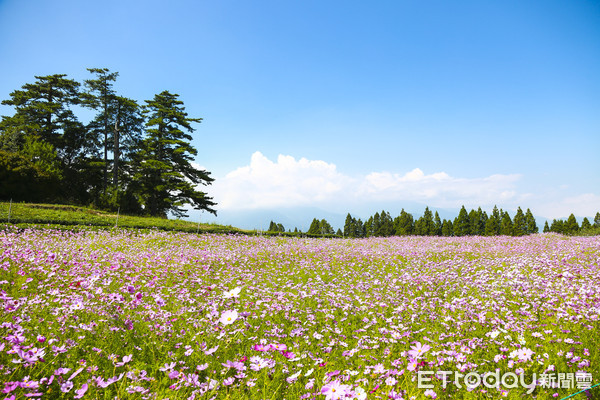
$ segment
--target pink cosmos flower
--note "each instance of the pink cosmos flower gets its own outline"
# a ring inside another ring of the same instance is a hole
[[[255,344],[252,348],[253,350],[262,352],[267,351],[269,350],[269,346],[261,344]]]
[[[238,317],[238,312],[235,310],[228,310],[224,312],[223,313],[218,321],[225,325],[233,324]]]
[[[79,399],[83,397],[87,391],[88,390],[88,386],[87,383],[84,383],[81,388],[75,391],[76,395],[74,397],[75,399]]]
[[[426,389],[424,393],[425,396],[430,397],[436,400],[437,396],[436,392],[431,389]]]
[[[423,345],[419,342],[416,342],[415,346],[411,346],[411,350],[408,351],[408,355],[416,359],[420,358],[424,353],[431,349],[432,348],[428,345]]]
[[[350,393],[350,387],[347,385],[341,384],[339,380],[334,381],[330,382],[321,389],[321,394],[326,396],[325,400],[334,400],[343,399],[346,395]]]
[[[418,361],[412,358],[410,358],[408,364],[407,368],[409,371],[413,371],[417,369],[418,365]]]
[[[72,381],[69,380],[60,385],[60,388],[61,392],[66,393],[70,391],[73,387],[73,385]]]
[[[269,346],[270,350],[282,351],[281,352],[288,350],[287,349],[287,345],[283,344],[270,344]]]

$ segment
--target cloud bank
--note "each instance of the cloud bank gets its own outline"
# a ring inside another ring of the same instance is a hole
[[[499,174],[478,178],[466,178],[454,177],[444,172],[428,174],[417,168],[405,173],[373,172],[360,176],[350,176],[338,171],[336,165],[325,161],[302,158],[298,160],[291,156],[279,155],[276,161],[270,160],[257,150],[251,157],[249,165],[237,168],[214,182],[209,192],[219,204],[219,209],[238,210],[308,206],[335,207],[341,213],[355,205],[382,202],[419,202],[434,207],[459,207],[463,205],[469,207],[517,204],[525,196],[517,194],[516,183],[521,177],[517,174],[503,175]]]

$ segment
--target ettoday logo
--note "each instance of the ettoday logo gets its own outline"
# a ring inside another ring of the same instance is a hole
[[[470,372],[465,374],[457,371],[418,371],[418,387],[424,389],[434,389],[432,382],[434,377],[440,380],[444,389],[450,384],[454,384],[458,388],[464,388],[468,390],[472,390],[482,386],[492,389],[512,389],[520,387],[527,389],[527,394],[531,394],[536,387],[548,388],[579,389],[585,390],[591,388],[592,381],[592,374],[583,372],[571,373],[545,373],[538,375],[534,373],[529,379],[523,374],[518,375],[513,372],[501,373],[499,369],[495,371],[482,373],[478,372]]]

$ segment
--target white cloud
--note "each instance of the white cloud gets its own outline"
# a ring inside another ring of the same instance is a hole
[[[497,204],[515,206],[522,197],[516,190],[515,185],[521,175],[493,175],[481,178],[459,178],[453,177],[444,172],[425,174],[421,169],[417,168],[403,174],[384,172],[372,172],[364,176],[352,177],[339,172],[334,164],[319,160],[297,159],[291,156],[279,155],[276,162],[270,160],[257,150],[251,157],[250,164],[236,169],[222,178],[217,178],[211,188],[210,193],[218,204],[218,209],[249,209],[302,206],[327,206],[334,211],[340,209],[343,213],[350,205],[370,203],[381,201],[416,201],[435,207],[486,206]]]
[[[588,216],[589,217],[594,217],[597,212],[600,212],[600,195],[589,193],[567,197],[559,200],[543,202],[538,206],[536,208],[539,214],[549,218],[566,218],[572,213],[580,217]]]
[[[219,208],[226,209],[246,209],[308,205],[325,202],[342,195],[350,185],[352,179],[338,172],[335,165],[319,160],[308,160],[304,158],[297,160],[291,156],[279,155],[276,163],[271,161],[258,151],[251,156],[250,165],[238,168],[213,184],[215,200],[219,203]]]
[[[520,174],[501,175],[497,174],[482,178],[459,178],[453,177],[444,172],[440,172],[427,175],[417,168],[403,175],[386,172],[373,172],[366,176],[360,186],[359,193],[363,194],[378,200],[404,200],[417,201],[440,207],[456,207],[461,205],[472,206],[483,206],[497,203],[501,200],[512,204],[520,198],[515,190],[515,184],[520,178]]]

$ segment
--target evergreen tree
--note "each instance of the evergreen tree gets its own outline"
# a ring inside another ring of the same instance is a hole
[[[359,218],[360,219],[356,220],[355,227],[356,230],[355,237],[357,237],[361,238],[366,237],[366,232],[365,227],[361,219]]]
[[[513,230],[512,221],[508,212],[504,212],[502,216],[500,228],[500,235],[504,235],[508,236],[513,235]]]
[[[115,108],[113,104],[116,99],[116,94],[112,87],[118,75],[118,72],[111,73],[108,68],[88,68],[89,72],[96,75],[96,79],[89,79],[84,81],[87,89],[87,93],[85,105],[99,112],[96,117],[91,123],[91,127],[90,131],[96,134],[96,142],[103,152],[103,191],[105,194],[108,184],[108,180],[109,162],[108,157],[109,141],[112,136],[113,141],[117,141],[118,135],[113,131],[112,127],[115,119],[113,113]],[[115,163],[118,163],[118,149],[116,145],[117,150],[115,153]],[[118,174],[116,168],[114,174]],[[115,182],[117,179],[117,175],[115,175]]]
[[[465,236],[470,234],[470,219],[465,207],[463,205],[460,210],[458,215],[455,219],[453,226],[454,236]]]
[[[189,202],[195,209],[205,210],[217,215],[212,207],[216,205],[205,193],[197,190],[195,186],[201,184],[208,185],[214,180],[207,171],[195,169],[192,165],[193,157],[198,152],[191,145],[193,128],[190,123],[199,123],[201,118],[189,118],[186,112],[182,101],[178,100],[178,95],[165,91],[155,96],[153,100],[147,100],[143,113],[149,117],[146,123],[147,137],[141,144],[141,148],[138,157],[139,162],[135,177],[135,181],[146,212],[151,215],[165,217],[169,211],[178,216],[185,216],[184,210],[179,207]]]
[[[557,233],[564,233],[564,223],[563,221],[559,219],[560,220],[553,219],[553,220],[550,226],[550,231]]]
[[[485,225],[487,221],[487,214],[481,210],[480,206],[477,211],[473,210],[469,211],[469,231],[471,235],[475,235],[480,236],[485,234]]]
[[[87,132],[74,113],[72,107],[80,104],[79,82],[66,78],[64,73],[46,76],[36,76],[36,82],[32,84],[24,84],[20,90],[13,91],[10,95],[10,99],[2,101],[3,105],[14,106],[15,112],[13,116],[4,116],[0,124],[0,144],[4,149],[15,152],[24,152],[26,146],[44,150],[46,159],[56,160],[52,168],[60,164],[60,174],[61,180],[56,180],[52,191],[59,192],[62,199],[71,200],[75,197],[80,201],[79,197],[85,197],[85,190],[81,188],[80,181],[91,179],[91,175],[83,175],[79,173],[89,151],[89,141],[86,136]],[[46,186],[36,190],[46,190],[50,187]],[[76,192],[83,196],[75,196]]]
[[[547,233],[551,231],[551,230],[548,224],[548,221],[546,220],[544,225],[543,232],[543,233]]]
[[[594,218],[594,227],[600,227],[600,212],[597,212]]]
[[[537,226],[535,218],[529,208],[528,208],[526,212],[525,217],[526,233],[529,234],[533,234],[538,233],[539,230]]]
[[[488,216],[486,212],[481,210],[480,206],[478,209],[478,216],[479,214],[478,223],[478,235],[482,235],[481,236],[485,235],[485,227],[488,220]]]
[[[579,226],[575,217],[574,214],[570,214],[564,226],[564,233],[569,234],[574,234],[578,232],[579,230]]]
[[[315,217],[311,223],[311,224],[307,233],[313,235],[321,235],[320,225],[320,221],[317,219]]]
[[[319,224],[320,233],[323,235],[333,235],[335,232],[332,226],[324,219],[322,219],[319,223]]]
[[[336,235],[341,237],[342,236],[343,236],[341,229],[338,228],[337,232],[336,230]]]
[[[434,229],[434,233],[432,233],[436,236],[441,236],[442,234],[442,222],[439,215],[438,211],[435,212],[434,221],[433,227]]]
[[[495,236],[499,234],[499,230],[498,227],[499,225],[497,220],[493,213],[485,224],[485,231],[484,231],[486,236]]]
[[[374,236],[373,223],[373,216],[370,216],[364,224],[364,229],[365,237],[369,237]]]
[[[426,235],[431,236],[435,235],[435,228],[434,224],[433,215],[431,211],[430,211],[428,207],[426,207],[422,219],[423,217],[422,229],[423,235]]]
[[[592,227],[590,222],[587,217],[585,217],[582,222],[581,226],[581,230],[586,230],[591,228]]]
[[[524,213],[520,207],[518,207],[517,211],[513,219],[513,235],[516,236],[522,236],[526,234],[527,234],[527,227]]]
[[[384,210],[382,210],[379,220],[379,228],[376,234],[378,236],[384,237],[393,236],[394,232],[393,220],[390,214]]]
[[[395,233],[397,236],[401,236],[412,235],[414,230],[413,216],[402,209],[400,215],[394,219],[394,223]]]
[[[80,134],[81,125],[70,107],[80,103],[79,83],[68,78],[63,74],[57,74],[46,76],[35,76],[37,81],[32,84],[26,84],[22,86],[22,90],[13,91],[10,95],[11,99],[2,101],[3,105],[14,106],[15,114],[11,117],[4,117],[0,126],[0,130],[16,137],[14,140],[19,143],[24,143],[24,136],[32,136],[37,140],[49,143],[58,151],[59,155],[73,142],[79,142],[68,137],[74,135],[74,131]]]
[[[371,221],[371,225],[370,229],[371,231],[371,235],[369,236],[380,236],[380,227],[381,225],[380,216],[378,212],[376,212],[373,217]]]
[[[496,236],[500,234],[501,215],[496,205],[495,205],[492,212],[489,217],[485,224],[484,232],[486,236]]]
[[[276,225],[271,219],[269,226],[268,231],[275,231],[276,229]]]
[[[453,228],[452,221],[444,219],[442,223],[441,234],[443,236],[450,237],[448,236],[453,236]]]
[[[343,233],[344,237],[356,237],[356,223],[354,219],[350,214],[349,212],[346,217],[344,227],[344,231]]]

